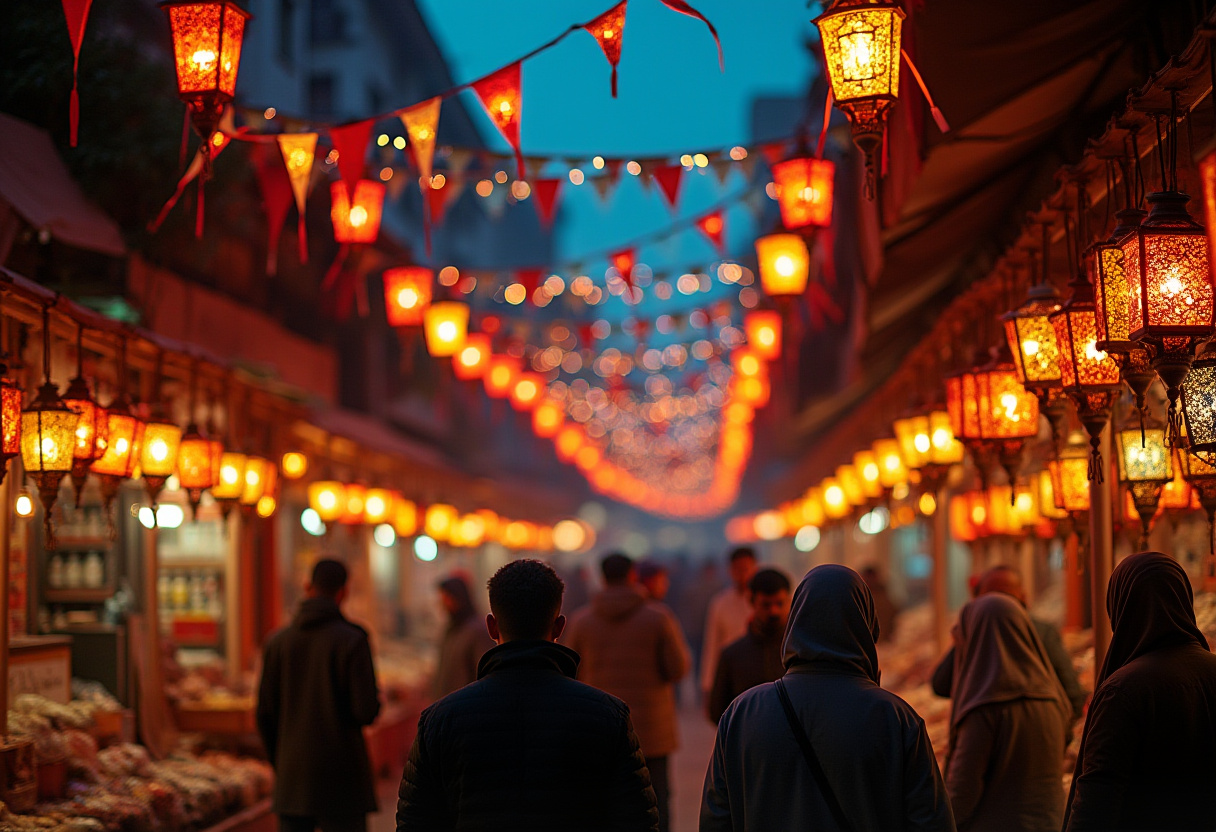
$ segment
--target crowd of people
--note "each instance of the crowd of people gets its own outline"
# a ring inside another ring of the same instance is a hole
[[[882,636],[882,588],[875,578],[836,564],[814,567],[794,589],[783,571],[759,567],[751,549],[729,555],[730,584],[707,605],[699,679],[707,715],[718,727],[703,789],[699,828],[704,832],[759,830],[1085,830],[1215,830],[1216,659],[1196,624],[1190,578],[1173,558],[1151,551],[1126,558],[1112,573],[1106,602],[1114,634],[1090,702],[1055,627],[1030,616],[1018,572],[1000,566],[980,575],[952,630],[954,645],[933,674],[933,691],[952,700],[948,754],[941,772],[922,718],[898,695],[881,687],[877,644]],[[601,561],[603,588],[567,618],[563,611],[564,582],[547,563],[520,559],[500,568],[488,582],[489,615],[477,616],[467,582],[449,578],[439,588],[449,619],[436,678],[436,702],[423,712],[399,789],[397,830],[665,830],[670,826],[669,757],[678,745],[676,685],[692,670],[693,656],[676,616],[662,603],[668,584],[663,569],[611,553]],[[376,717],[375,682],[365,633],[340,614],[346,569],[334,561],[320,561],[296,620],[267,643],[257,721],[278,776],[274,803],[286,830],[362,831],[374,800],[360,729]],[[1086,719],[1069,794],[1063,788],[1065,752],[1074,722]]]

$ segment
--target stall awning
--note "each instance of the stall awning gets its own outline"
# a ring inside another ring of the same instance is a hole
[[[123,256],[125,245],[118,227],[114,221],[88,200],[75,182],[58,154],[48,133],[11,116],[0,114],[0,200],[8,203],[15,212],[38,230],[48,232],[52,238],[69,245],[114,256]]]

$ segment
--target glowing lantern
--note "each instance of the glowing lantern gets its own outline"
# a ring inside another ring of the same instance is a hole
[[[367,491],[364,485],[357,483],[349,483],[344,487],[342,512],[338,519],[340,523],[347,525],[363,523]]]
[[[908,481],[908,471],[901,456],[898,440],[892,438],[885,438],[874,441],[872,448],[877,460],[880,473],[880,480],[884,488],[890,489],[900,485],[906,485]]]
[[[1192,506],[1192,489],[1185,477],[1184,465],[1179,454],[1173,462],[1173,478],[1163,486],[1160,497],[1160,508],[1165,511],[1176,512],[1184,512],[1190,510]]]
[[[567,425],[558,432],[555,441],[555,451],[560,461],[568,463],[573,460],[584,442],[584,431],[576,425]]]
[[[852,465],[840,465],[836,470],[836,479],[845,496],[846,501],[852,506],[863,506],[867,501],[861,478]]]
[[[244,475],[244,482],[239,500],[240,504],[246,506],[255,506],[260,498],[265,494],[273,491],[277,473],[271,461],[263,457],[255,455],[248,455]]]
[[[48,548],[55,548],[51,522],[52,507],[57,500],[60,482],[73,466],[75,445],[75,430],[79,417],[77,413],[69,408],[59,396],[57,387],[50,379],[50,346],[49,311],[44,306],[43,317],[43,358],[44,382],[35,398],[23,412],[21,418],[21,452],[25,472],[36,481],[43,507]]]
[[[882,496],[883,488],[878,458],[872,450],[862,450],[854,453],[853,467],[860,478],[861,484],[866,497],[875,498]]]
[[[425,310],[430,304],[432,294],[433,272],[426,267],[410,266],[389,269],[384,272],[383,279],[387,320],[390,326],[396,327],[417,326],[423,323]]]
[[[836,105],[848,116],[854,141],[865,155],[871,183],[874,175],[878,150],[882,145],[886,119],[899,94],[899,75],[901,52],[901,34],[904,12],[894,3],[863,0],[840,0],[814,21],[819,29],[826,65]]]
[[[1201,355],[1193,363],[1180,387],[1180,397],[1186,433],[1191,451],[1202,452],[1216,452],[1216,346],[1209,344]]]
[[[771,166],[783,225],[788,229],[800,228],[808,225],[827,226],[831,224],[835,166],[830,160],[807,157],[786,160]]]
[[[315,481],[308,486],[308,500],[309,506],[318,516],[325,523],[335,522],[342,516],[345,509],[345,487],[339,481]]]
[[[786,534],[787,526],[781,514],[774,511],[768,511],[757,514],[753,521],[753,531],[758,539],[768,541],[778,540]]]
[[[826,521],[827,517],[825,512],[821,489],[816,486],[807,490],[799,502],[802,519],[802,525],[822,526]]]
[[[250,15],[230,0],[194,2],[185,0],[181,2],[164,2],[159,5],[167,13],[172,33],[179,96],[187,103],[192,123],[200,136],[208,140],[217,128],[224,108],[234,97],[245,25]],[[209,141],[203,141],[203,148],[209,147]]]
[[[810,257],[806,244],[800,235],[784,233],[760,237],[755,242],[762,286],[766,294],[772,297],[801,295],[805,291],[809,276]]]
[[[1048,462],[1052,485],[1052,496],[1057,507],[1074,515],[1089,510],[1090,504],[1089,467],[1089,451],[1078,433],[1060,450],[1058,458]]]
[[[1056,503],[1054,483],[1050,469],[1042,469],[1037,476],[1039,508],[1044,518],[1055,520],[1065,519],[1069,516],[1067,511]]]
[[[762,375],[765,370],[765,365],[755,349],[750,347],[738,347],[731,354],[732,368],[735,374],[744,377],[756,377]]]
[[[348,196],[346,182],[339,180],[331,184],[331,217],[335,241],[341,244],[371,244],[377,240],[381,221],[386,187],[381,183],[370,180],[360,180],[355,185],[353,197]]]
[[[147,422],[139,458],[140,470],[150,497],[155,502],[167,479],[175,470],[183,432],[181,428],[161,417],[156,417]]]
[[[428,352],[434,357],[450,357],[457,354],[466,341],[469,317],[469,307],[465,304],[453,301],[446,301],[430,304],[424,315],[424,328]]]
[[[426,534],[439,542],[447,542],[458,517],[458,511],[454,506],[443,504],[432,504],[426,508],[423,527]]]
[[[766,405],[771,395],[771,385],[767,377],[759,376],[757,377],[737,377],[731,381],[731,390],[733,395],[752,408],[760,408]]]
[[[539,401],[545,389],[544,379],[536,373],[524,372],[517,377],[510,389],[510,397],[512,406],[517,410],[526,411],[534,407]]]
[[[255,507],[255,512],[257,516],[264,519],[268,519],[273,516],[277,509],[278,502],[276,497],[269,494],[265,494],[259,499]]]
[[[1006,337],[1012,355],[1018,380],[1028,388],[1059,386],[1061,377],[1058,342],[1056,332],[1049,319],[1052,314],[1060,309],[1059,297],[1054,288],[1044,281],[1029,290],[1026,301],[1018,309],[1003,316]]]
[[[177,475],[180,487],[186,491],[193,518],[197,516],[197,511],[203,492],[215,485],[218,475],[218,471],[215,466],[216,461],[211,440],[202,433],[196,424],[190,423],[182,436],[179,446],[177,460]]]
[[[411,537],[418,532],[418,509],[416,504],[410,500],[396,499],[394,503],[393,516],[393,525],[395,533],[401,538]]]
[[[914,414],[895,420],[893,426],[903,464],[909,469],[916,470],[923,468],[932,461],[932,442],[928,414]]]
[[[576,466],[585,473],[593,469],[599,465],[602,460],[602,452],[596,445],[585,444],[578,449],[574,456],[574,461]]]
[[[125,394],[120,394],[106,407],[108,444],[103,456],[95,461],[89,469],[99,478],[104,502],[107,510],[117,494],[122,480],[131,476],[139,457],[145,428],[145,421],[135,416]],[[125,376],[125,358],[121,363]]]
[[[241,452],[225,451],[220,454],[219,474],[211,490],[212,497],[220,504],[225,517],[239,501],[245,486],[245,473],[249,457]],[[318,514],[327,522],[335,518],[327,518],[318,510]],[[312,485],[309,489],[311,503]]]
[[[844,490],[835,478],[829,477],[824,480],[821,485],[824,511],[829,519],[837,520],[846,517],[849,513],[851,508]]]
[[[553,399],[545,399],[532,411],[533,430],[538,437],[545,438],[553,438],[559,433],[564,421],[564,410],[561,404]]]
[[[75,431],[74,459],[71,471],[71,479],[74,485],[76,504],[79,508],[90,465],[104,454],[107,443],[107,413],[93,398],[87,382],[82,373],[78,357],[78,375],[70,381],[64,396],[64,403],[79,416]],[[81,351],[78,344],[78,356]]]
[[[1017,379],[1009,351],[998,348],[994,353],[993,360],[975,375],[979,402],[978,411],[981,435],[984,440],[996,442],[1002,467],[1008,472],[1011,483],[1015,481],[1025,441],[1038,435],[1039,402]]]
[[[1124,269],[1124,258],[1119,242],[1139,225],[1146,214],[1140,209],[1130,208],[1116,212],[1116,226],[1108,240],[1091,246],[1088,253],[1087,267],[1095,295],[1098,348],[1114,353],[1128,353],[1137,347],[1130,337],[1131,325],[1131,297]]]
[[[962,444],[956,437],[951,425],[951,418],[948,412],[943,410],[932,410],[929,415],[930,427],[930,457],[932,465],[945,466],[957,464],[963,461],[965,450]]]
[[[505,398],[509,396],[521,371],[521,365],[520,360],[512,356],[503,354],[491,356],[486,371],[482,378],[487,395],[492,398]]]
[[[779,357],[782,349],[782,319],[780,313],[772,310],[756,310],[747,314],[744,319],[744,329],[748,343],[760,359],[771,361]]]
[[[977,526],[972,517],[972,507],[970,495],[966,494],[958,494],[950,497],[949,508],[949,523],[952,538],[961,542],[972,542],[978,539],[979,534]]]
[[[308,468],[308,461],[307,457],[304,453],[292,451],[283,454],[280,465],[283,474],[286,479],[294,480],[299,479],[304,476]]]
[[[363,522],[370,525],[378,525],[389,522],[393,517],[396,495],[391,490],[374,488],[367,490],[364,500]]]
[[[7,366],[0,362],[0,483],[7,474],[7,462],[21,453],[21,429],[23,392],[17,384],[7,377]]]
[[[464,380],[475,380],[483,376],[489,364],[492,352],[490,335],[482,333],[469,333],[463,346],[453,357],[452,362],[453,372],[457,379]]]
[[[947,397],[947,410],[950,421],[950,427],[953,435],[964,442],[975,442],[983,438],[980,426],[979,408],[980,404],[978,388],[977,372],[974,368],[948,376],[945,380]]]
[[[1150,427],[1142,431],[1138,428],[1129,427],[1115,433],[1120,481],[1127,485],[1142,523],[1141,549],[1147,546],[1147,540],[1158,505],[1163,486],[1173,478],[1172,457],[1166,442],[1166,431],[1158,427]]]

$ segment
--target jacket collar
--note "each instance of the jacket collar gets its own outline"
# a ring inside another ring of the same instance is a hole
[[[478,680],[501,670],[514,669],[525,669],[557,671],[570,678],[575,678],[580,658],[574,650],[554,642],[542,640],[515,640],[498,645],[485,653],[479,662],[478,669]]]
[[[310,627],[336,620],[342,620],[343,616],[338,604],[334,599],[323,596],[317,596],[304,599],[299,605],[293,623],[301,627]]]

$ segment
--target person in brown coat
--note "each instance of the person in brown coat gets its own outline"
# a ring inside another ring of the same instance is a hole
[[[955,633],[954,707],[951,717],[951,746],[946,768],[946,785],[959,832],[984,832],[1007,829],[1022,832],[1054,832],[1060,828],[1064,809],[1062,766],[1072,708],[1027,613],[1012,597],[997,592],[976,598],[961,610]]]
[[[669,829],[668,757],[678,746],[675,686],[690,670],[690,652],[674,615],[666,606],[649,600],[637,586],[634,563],[623,554],[610,554],[600,563],[605,586],[587,606],[573,614],[564,643],[581,655],[578,679],[622,699],[629,707],[658,801],[661,832]]]

